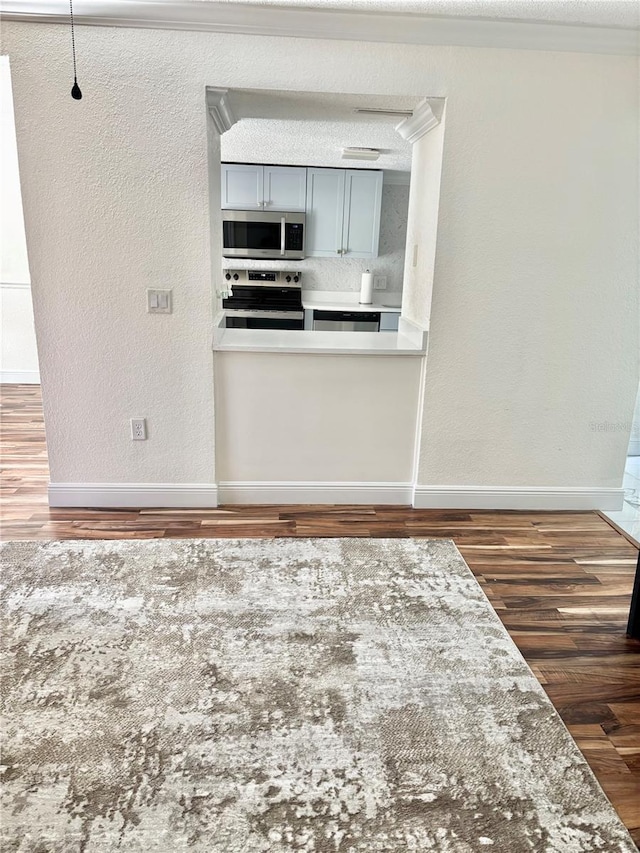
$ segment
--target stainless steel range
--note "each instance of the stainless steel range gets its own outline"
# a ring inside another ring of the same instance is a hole
[[[223,270],[224,279],[231,285],[231,295],[223,300],[227,328],[270,329],[293,329],[302,330],[304,326],[304,315],[301,297],[301,273],[296,271],[233,270]]]

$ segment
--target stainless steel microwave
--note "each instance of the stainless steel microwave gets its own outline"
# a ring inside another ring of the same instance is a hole
[[[231,258],[299,260],[305,258],[305,214],[294,212],[275,212],[253,211],[222,210],[223,228],[223,256]]]

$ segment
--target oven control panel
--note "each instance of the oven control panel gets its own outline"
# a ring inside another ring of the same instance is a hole
[[[263,272],[254,270],[250,270],[247,274],[248,281],[261,281],[274,282],[277,280],[278,274],[277,272]]]
[[[250,269],[252,270],[234,269],[223,269],[223,278],[232,285],[284,287],[301,288],[301,283],[302,273],[299,271],[273,271]]]

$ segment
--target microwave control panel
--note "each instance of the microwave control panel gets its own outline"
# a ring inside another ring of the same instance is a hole
[[[304,235],[304,226],[300,223],[285,223],[285,230],[286,234],[285,239],[285,246],[288,251],[303,251],[304,245],[303,237]]]

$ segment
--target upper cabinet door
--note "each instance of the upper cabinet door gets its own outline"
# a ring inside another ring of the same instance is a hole
[[[221,165],[221,209],[233,209],[250,210],[263,208],[263,166],[258,165],[230,164],[225,163]]]
[[[306,191],[307,169],[302,167],[264,166],[264,210],[285,211],[295,211],[304,212],[306,203]]]
[[[378,252],[383,176],[383,171],[355,170],[347,170],[345,184],[343,226],[343,256],[368,259],[378,257]]]
[[[307,168],[306,226],[305,250],[306,256],[327,257],[342,257],[342,243],[345,177],[345,170],[325,168]]]

